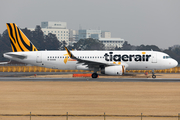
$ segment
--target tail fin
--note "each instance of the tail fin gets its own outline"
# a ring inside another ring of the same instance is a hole
[[[19,52],[26,51],[24,52],[31,51],[38,51],[37,49],[26,36],[17,26],[15,23],[6,23],[9,36],[11,44],[12,50],[14,52]]]

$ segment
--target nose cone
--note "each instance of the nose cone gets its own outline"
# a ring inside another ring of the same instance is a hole
[[[178,63],[177,61],[173,59],[172,64],[173,67],[175,67],[179,64]]]

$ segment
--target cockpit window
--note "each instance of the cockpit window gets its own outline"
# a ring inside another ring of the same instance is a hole
[[[169,56],[163,56],[163,59],[168,59],[172,57]]]

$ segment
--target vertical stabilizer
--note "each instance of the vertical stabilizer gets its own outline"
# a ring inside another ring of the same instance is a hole
[[[15,23],[6,23],[9,36],[11,44],[12,50],[14,52],[21,52],[26,51],[24,52],[33,51],[38,51],[37,49],[26,36],[17,26]]]

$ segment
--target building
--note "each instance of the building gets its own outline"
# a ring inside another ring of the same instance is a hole
[[[101,38],[101,30],[79,30],[79,34],[78,38],[79,40],[82,39],[90,38],[97,39]]]
[[[107,31],[95,30],[79,30],[79,35],[78,39],[80,40],[81,39],[91,38],[100,40],[105,45],[105,49],[113,49],[117,46],[118,47],[122,47],[123,43],[124,43],[124,39],[118,38],[111,38],[111,32]]]
[[[99,40],[105,45],[105,49],[113,49],[117,46],[118,47],[122,47],[122,46],[124,43],[124,39],[118,38],[100,38]]]
[[[102,31],[101,34],[101,38],[111,38],[111,32],[107,31]]]
[[[55,21],[57,22],[50,21],[46,21],[48,22],[41,22],[41,28],[54,29],[67,29],[67,23],[66,22],[62,22],[58,21],[59,22]]]
[[[78,30],[75,30],[69,29],[69,45],[72,46],[73,44],[78,42]]]
[[[60,42],[65,41],[68,45],[69,43],[69,30],[67,29],[52,29],[42,28],[41,30],[43,31],[44,35],[48,35],[50,33],[55,34],[57,38]]]
[[[69,41],[76,41],[77,43],[78,39],[79,34],[77,33],[79,33],[78,30],[75,30],[69,29]]]
[[[50,21],[46,21],[48,22],[41,22],[41,30],[43,31],[44,35],[48,35],[50,33],[55,34],[57,38],[60,42],[64,41],[68,44],[66,45],[69,45],[69,29],[67,29],[67,24],[66,22],[62,22],[58,21],[56,22]],[[29,30],[35,30],[33,29],[29,28],[31,29]]]
[[[88,29],[87,31],[86,29],[82,30],[83,29],[77,30],[67,29],[67,24],[66,22],[54,21],[48,21],[44,22],[41,22],[41,30],[43,31],[44,35],[48,35],[50,33],[55,34],[57,38],[60,42],[64,41],[68,44],[66,45],[72,45],[77,42],[81,39],[85,39],[90,38],[97,39],[101,41],[102,41],[105,46],[106,49],[112,49],[116,47],[122,47],[123,43],[124,43],[124,39],[118,38],[111,38],[111,32],[107,31],[95,30]],[[30,30],[34,30],[35,29],[29,28]]]

